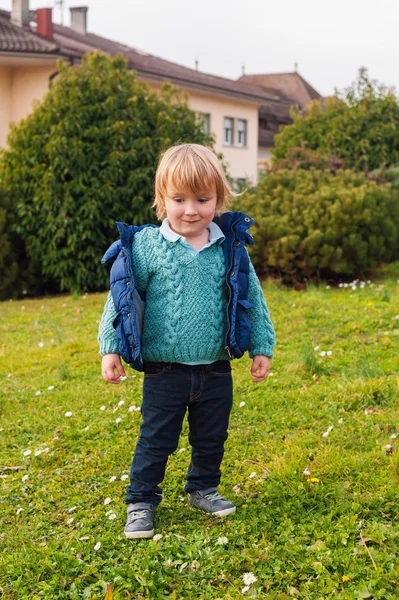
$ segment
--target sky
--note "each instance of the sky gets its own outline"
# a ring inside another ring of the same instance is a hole
[[[371,78],[399,90],[399,1],[392,0],[273,0],[175,0],[64,0],[64,24],[69,25],[69,7],[88,5],[88,31],[124,43],[135,48],[194,69],[197,59],[200,71],[233,79],[241,77],[243,66],[246,74],[292,72],[298,63],[298,71],[321,95],[330,95],[337,89],[342,91],[354,81],[360,67],[366,67]],[[31,9],[54,6],[53,20],[60,23],[60,9],[52,0],[30,0]],[[0,9],[11,10],[11,0],[0,0]]]

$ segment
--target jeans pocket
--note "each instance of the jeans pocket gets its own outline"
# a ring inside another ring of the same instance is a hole
[[[167,367],[166,363],[145,363],[144,366],[144,375],[147,377],[159,377],[165,373]]]
[[[231,366],[229,361],[217,361],[212,365],[211,374],[217,376],[229,376],[231,373]]]

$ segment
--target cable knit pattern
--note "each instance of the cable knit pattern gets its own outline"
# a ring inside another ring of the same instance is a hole
[[[144,361],[192,362],[230,360],[224,346],[227,324],[226,316],[228,292],[225,280],[225,265],[222,247],[216,242],[194,256],[179,242],[167,241],[158,228],[146,228],[136,234],[133,241],[133,272],[137,288],[146,292],[146,305],[144,319],[142,354]],[[272,355],[274,332],[259,281],[252,267],[250,274],[249,299],[257,304],[250,310],[253,329],[251,345],[257,353]],[[112,323],[117,314],[110,294],[106,302],[99,332],[100,354],[117,352],[117,339]]]

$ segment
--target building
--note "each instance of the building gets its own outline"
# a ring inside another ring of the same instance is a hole
[[[111,55],[121,54],[127,59],[129,67],[137,72],[137,80],[146,82],[156,91],[164,81],[169,81],[188,92],[190,107],[197,112],[205,130],[215,136],[215,150],[222,152],[230,174],[235,179],[256,183],[258,171],[269,158],[274,136],[280,125],[290,123],[289,110],[294,97],[278,87],[276,80],[264,81],[262,77],[274,77],[266,75],[245,76],[236,81],[211,75],[170,62],[87,31],[87,7],[71,8],[71,28],[53,23],[51,8],[29,11],[29,0],[13,0],[11,12],[0,10],[0,147],[5,146],[10,124],[15,123],[29,114],[35,101],[40,101],[57,75],[56,61],[61,58],[72,64],[78,64],[85,53],[98,49]]]

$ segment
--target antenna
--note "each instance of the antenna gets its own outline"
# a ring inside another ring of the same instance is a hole
[[[298,62],[295,62],[294,66],[295,72],[296,74],[298,71]]]
[[[63,25],[63,21],[64,9],[65,0],[55,0],[55,7],[59,6],[60,10],[60,24]]]
[[[245,74],[245,64],[243,64],[242,67],[242,76],[246,75]]]
[[[198,72],[199,61],[197,57],[195,60],[195,70],[197,70]]]

